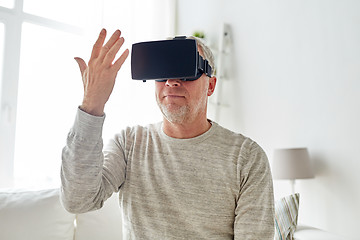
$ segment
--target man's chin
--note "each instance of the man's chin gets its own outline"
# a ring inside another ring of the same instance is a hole
[[[189,111],[189,110],[188,106],[181,106],[173,104],[172,104],[165,105],[159,105],[160,109],[163,114],[163,115],[169,122],[174,123],[183,123],[187,118]]]

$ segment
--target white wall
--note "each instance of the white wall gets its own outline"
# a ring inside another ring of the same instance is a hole
[[[316,0],[291,1],[285,0],[260,0],[256,1],[234,0],[217,1],[201,0],[178,0],[178,12],[177,35],[190,35],[196,30],[204,30],[210,44],[216,46],[223,21],[232,26],[233,39],[232,52],[227,58],[232,60],[233,69],[227,72],[230,80],[224,82],[223,102],[229,105],[221,108],[219,123],[231,129],[240,132],[256,140],[266,151],[271,162],[273,148],[292,147],[308,147],[315,167],[316,179],[297,181],[296,189],[301,195],[299,222],[311,225],[346,236],[358,238],[360,207],[360,126],[360,1]],[[291,192],[289,182],[275,181],[275,197],[278,198]]]

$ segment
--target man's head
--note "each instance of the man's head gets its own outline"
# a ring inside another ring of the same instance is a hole
[[[156,99],[165,119],[171,123],[180,124],[192,123],[192,122],[200,120],[206,120],[207,108],[207,97],[212,95],[214,91],[216,83],[216,77],[214,77],[214,58],[210,48],[205,45],[200,39],[193,37],[188,37],[196,40],[199,53],[205,60],[208,60],[209,64],[212,68],[211,78],[204,74],[203,73],[199,79],[192,81],[183,81],[179,79],[168,79],[167,81],[155,83],[155,89]]]

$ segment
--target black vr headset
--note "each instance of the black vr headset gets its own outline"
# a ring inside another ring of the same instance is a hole
[[[166,81],[168,79],[180,79],[184,81],[190,81],[197,80],[203,73],[210,77],[211,75],[212,69],[207,60],[204,60],[202,56],[199,55],[197,48],[197,44],[195,39],[186,39],[186,37],[175,37],[174,39],[168,40],[144,42],[136,43],[132,45],[131,66],[132,79],[137,80],[143,80],[144,82],[147,80]]]

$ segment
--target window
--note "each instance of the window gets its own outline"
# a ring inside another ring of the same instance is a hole
[[[1,21],[0,23],[0,53],[3,53],[4,49],[4,25]],[[2,79],[3,75],[2,77],[3,69],[3,54],[1,54],[0,57],[0,74],[1,72],[0,77],[0,99],[1,99]]]
[[[2,0],[0,4],[0,6],[7,8],[13,8],[14,6],[14,0]]]
[[[74,116],[74,110],[79,102],[82,92],[81,79],[77,78],[79,74],[72,56],[77,52],[76,48],[81,47],[81,37],[53,29],[25,22],[22,27],[20,73],[19,75],[17,108],[14,164],[15,186],[22,186],[27,185],[28,179],[32,179],[32,185],[36,186],[58,184],[52,177],[59,173],[61,154],[61,145],[64,145],[64,137],[71,126],[72,120],[70,116]],[[34,174],[35,170],[47,172]]]
[[[43,188],[60,186],[59,174],[61,161],[61,151],[65,143],[67,134],[73,123],[77,106],[81,104],[83,90],[80,72],[74,58],[78,56],[88,61],[92,47],[102,27],[107,28],[109,36],[117,28],[121,29],[126,40],[125,47],[130,49],[133,42],[165,37],[173,35],[172,18],[175,14],[169,10],[174,9],[174,1],[160,0],[143,1],[135,0],[83,0],[79,1],[65,0],[50,1],[46,0],[15,0],[14,4],[9,3],[14,9],[0,8],[0,14],[4,13],[4,20],[0,25],[0,50],[3,44],[6,51],[0,51],[0,59],[4,57],[5,71],[1,80],[0,95],[1,110],[0,121],[0,187]],[[154,97],[154,84],[150,82],[132,81],[130,77],[130,60],[128,59],[118,74],[117,81],[111,97],[105,109],[107,116],[104,128],[104,142],[116,132],[128,125],[150,123],[161,119]],[[150,7],[165,13],[161,15],[149,11]],[[148,29],[161,29],[153,32],[145,31]],[[160,16],[162,20],[169,19],[169,21],[159,21]]]
[[[72,25],[85,27],[88,21],[93,21],[93,18],[101,18],[102,13],[96,10],[102,5],[102,1],[90,0],[50,0],[24,0],[24,12],[32,15],[44,17],[45,18]]]

